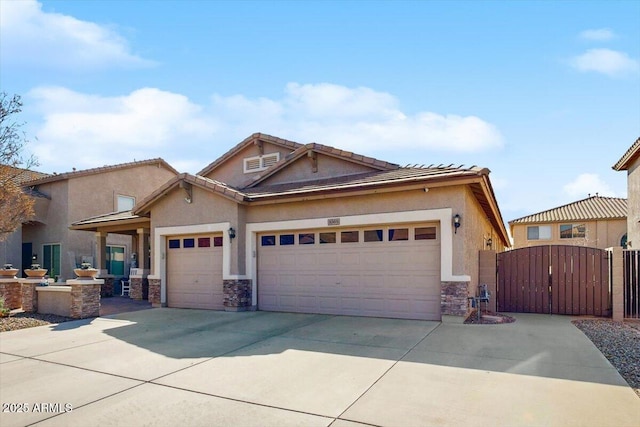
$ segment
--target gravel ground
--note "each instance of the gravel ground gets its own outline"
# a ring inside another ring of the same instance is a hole
[[[606,319],[582,319],[573,321],[573,324],[581,330],[594,344],[609,361],[618,371],[621,375],[640,397],[640,323],[625,322],[625,323],[616,322]]]
[[[55,324],[73,320],[72,318],[49,314],[26,313],[22,312],[22,313],[11,314],[10,316],[0,318],[0,332],[4,332],[9,331],[51,324]]]

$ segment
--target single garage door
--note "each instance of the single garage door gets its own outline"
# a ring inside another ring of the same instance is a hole
[[[223,302],[222,247],[222,235],[197,235],[195,236],[179,236],[167,238],[167,306],[178,308],[213,309],[220,310],[224,309]]]
[[[440,244],[438,224],[418,224],[410,226],[405,225],[346,229],[316,230],[262,234],[258,236],[258,305],[260,310],[351,315],[432,320],[440,320]]]

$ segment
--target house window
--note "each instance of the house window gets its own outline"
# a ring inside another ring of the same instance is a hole
[[[551,226],[527,226],[527,240],[551,240]]]
[[[272,166],[277,163],[280,159],[280,153],[271,153],[266,155],[247,158],[244,159],[244,173],[251,173],[264,170]]]
[[[55,277],[60,275],[61,268],[60,265],[61,244],[44,244],[43,247],[43,255],[42,268],[47,269],[49,277]]]
[[[415,235],[414,233],[415,240],[435,240],[436,238],[436,227],[419,227],[415,228]]]
[[[584,238],[585,236],[586,227],[585,224],[560,224],[560,239],[580,238]]]
[[[120,276],[124,275],[125,269],[125,248],[122,246],[106,246],[106,261],[107,273],[113,275]]]
[[[117,212],[128,211],[133,210],[133,208],[135,204],[135,199],[134,197],[118,195],[117,198]]]

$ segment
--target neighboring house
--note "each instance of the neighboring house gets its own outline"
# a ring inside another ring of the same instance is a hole
[[[10,237],[13,245],[10,262],[24,270],[34,261],[47,269],[50,277],[64,279],[74,278],[73,269],[84,260],[90,261],[94,266],[114,275],[128,275],[129,260],[132,253],[132,235],[137,237],[135,232],[128,235],[96,236],[68,229],[71,224],[80,219],[108,212],[131,210],[135,204],[165,182],[176,176],[178,172],[161,159],[147,160],[66,173],[43,176],[23,182],[25,189],[36,198],[34,219],[25,224]],[[102,252],[96,247],[96,241],[104,243]],[[15,242],[20,242],[19,250]],[[98,257],[101,252],[104,258]]]
[[[596,195],[569,204],[513,220],[509,222],[514,249],[531,246],[546,245],[567,245],[605,248],[623,245],[626,240],[627,219],[627,200],[620,198],[603,197]]]
[[[632,249],[640,249],[640,138],[638,138],[627,151],[613,167],[614,170],[619,171],[626,170],[628,177],[627,181],[629,208],[627,218],[627,246]]]
[[[476,294],[480,249],[503,250],[509,240],[489,179],[489,169],[445,166],[405,167],[314,143],[304,145],[263,134],[253,134],[195,175],[181,173],[135,205],[133,215],[119,219],[111,215],[75,222],[73,230],[125,232],[146,223],[151,230],[151,266],[149,298],[154,304],[186,308],[243,310],[248,309],[440,320],[442,313],[465,314],[468,296]]]

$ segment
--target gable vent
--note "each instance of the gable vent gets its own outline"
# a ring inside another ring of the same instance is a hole
[[[266,155],[247,158],[244,159],[244,173],[250,173],[264,170],[272,166],[277,163],[280,159],[280,153],[271,153]]]

